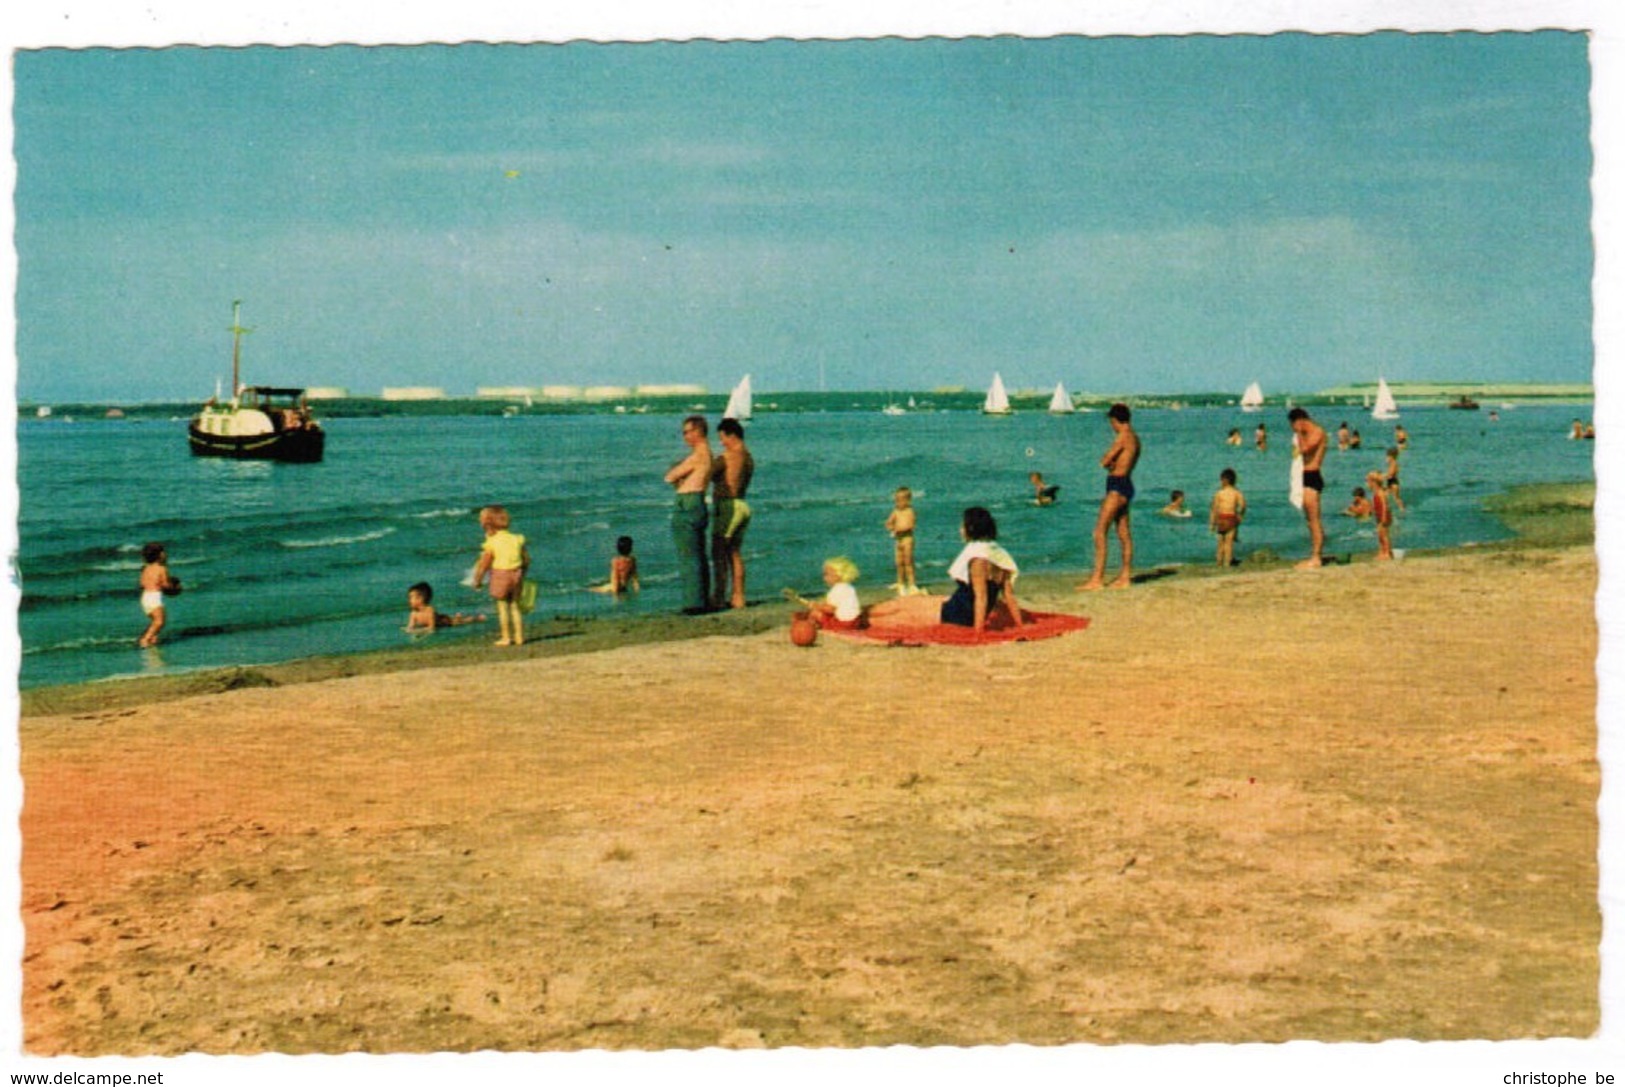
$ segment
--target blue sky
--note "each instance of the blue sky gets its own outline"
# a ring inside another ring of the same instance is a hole
[[[697,382],[721,391],[747,371],[761,389],[980,387],[997,368],[1011,385],[1109,392],[1236,390],[1255,378],[1273,393],[1376,379],[1590,381],[1592,369],[1589,89],[1586,37],[1550,33],[821,41],[21,51],[14,58],[19,399],[196,399],[229,372],[231,300],[243,298],[249,381],[378,387]]]

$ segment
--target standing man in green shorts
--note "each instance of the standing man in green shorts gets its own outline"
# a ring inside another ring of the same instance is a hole
[[[709,609],[709,566],[706,554],[707,512],[705,502],[705,491],[711,475],[713,458],[708,439],[708,425],[703,416],[691,415],[683,420],[682,436],[689,449],[688,453],[668,470],[663,479],[675,490],[675,505],[672,517],[672,530],[682,593],[682,609],[685,614],[701,614]]]

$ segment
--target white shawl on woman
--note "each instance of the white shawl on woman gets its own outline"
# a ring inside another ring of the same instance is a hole
[[[956,581],[967,583],[971,582],[970,565],[973,559],[982,559],[1007,571],[1012,583],[1019,572],[1015,561],[1005,549],[995,541],[969,541],[948,569],[948,575]]]

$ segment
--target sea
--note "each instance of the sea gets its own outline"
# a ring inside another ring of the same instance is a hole
[[[465,584],[483,538],[475,517],[482,504],[503,503],[530,547],[541,596],[532,618],[665,615],[679,607],[665,470],[683,455],[679,412],[598,413],[331,418],[324,462],[301,465],[192,457],[182,418],[23,418],[17,428],[21,686],[27,688],[405,646],[406,589],[427,580],[442,612],[491,613],[486,597]],[[880,599],[894,579],[891,540],[883,528],[896,487],[911,487],[918,515],[917,556],[922,584],[944,588],[964,507],[986,506],[1024,572],[1083,573],[1103,480],[1098,461],[1113,436],[1101,411],[1054,416],[1037,409],[994,418],[972,410],[914,410],[891,416],[831,394],[795,411],[758,411],[745,427],[756,465],[745,550],[751,603],[777,608],[783,587],[818,592],[823,559],[842,553],[857,562],[864,599]],[[1234,406],[1138,410],[1134,421],[1144,446],[1132,512],[1138,569],[1211,563],[1213,547],[1204,514],[1222,468],[1233,467],[1250,505],[1237,553],[1301,557],[1308,547],[1301,514],[1289,504],[1290,435],[1283,409],[1248,415]],[[1399,549],[1434,548],[1500,540],[1506,530],[1480,508],[1484,499],[1519,483],[1593,481],[1593,442],[1569,439],[1571,420],[1591,417],[1588,404],[1485,404],[1482,410],[1404,409],[1410,447],[1400,456],[1404,512],[1395,531]],[[1376,547],[1371,527],[1337,515],[1368,470],[1381,467],[1394,429],[1353,405],[1311,409],[1331,434],[1345,420],[1363,435],[1362,449],[1329,453],[1325,471],[1329,553],[1369,552]],[[170,600],[165,643],[150,651],[134,646],[145,625],[136,590],[142,544],[162,541],[185,591]],[[606,579],[616,537],[633,537],[643,590],[622,600],[590,590]],[[1061,487],[1055,505],[1036,507],[1028,479],[1034,470]],[[1173,489],[1182,489],[1195,516],[1181,520],[1158,515]],[[433,638],[490,638],[489,624],[444,630]],[[1262,452],[1252,442],[1260,421],[1270,437]],[[1232,427],[1242,430],[1242,448],[1224,442]]]

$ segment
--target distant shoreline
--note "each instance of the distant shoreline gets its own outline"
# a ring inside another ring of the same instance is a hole
[[[392,673],[497,662],[526,660],[538,657],[589,653],[632,645],[683,641],[696,638],[748,636],[787,626],[788,607],[776,598],[762,598],[744,610],[729,610],[698,617],[659,614],[583,617],[561,615],[545,618],[545,603],[527,626],[527,644],[519,650],[494,651],[481,628],[442,634],[397,648],[298,658],[278,663],[219,667],[168,675],[108,679],[20,690],[21,712],[24,717],[108,710],[242,688],[288,686],[367,674]],[[1551,483],[1516,487],[1486,500],[1485,507],[1515,534],[1511,540],[1430,551],[1410,551],[1408,562],[1456,556],[1592,546],[1595,484]],[[1024,605],[1045,610],[1086,609],[1091,598],[1071,591],[1082,572],[1031,574],[1022,579]],[[1205,564],[1140,570],[1154,582],[1186,583],[1228,575]],[[1291,561],[1264,554],[1245,560],[1240,572],[1288,571]],[[1357,564],[1371,560],[1367,552],[1355,552],[1351,560]],[[876,595],[872,588],[863,591],[867,603]]]
[[[484,396],[450,396],[431,399],[387,399],[370,395],[311,400],[315,412],[323,418],[422,417],[455,416],[651,414],[720,413],[727,407],[727,392],[706,392],[666,396],[630,395],[618,398],[549,399]],[[912,392],[880,390],[757,392],[753,411],[758,415],[832,411],[878,412],[890,405],[910,405],[919,413],[977,411],[985,400],[983,390],[954,388]],[[1504,403],[1519,406],[1589,406],[1595,402],[1591,386],[1554,384],[1396,383],[1391,386],[1404,411],[1446,408],[1463,396],[1479,401],[1483,411],[1499,410]],[[114,410],[120,419],[168,419],[191,416],[197,409],[199,400],[146,402],[21,400],[18,405],[19,420],[57,421],[102,418]],[[1100,394],[1082,391],[1071,397],[1080,411],[1102,411],[1120,399],[1136,409],[1239,408],[1237,393]],[[1269,394],[1261,414],[1285,412],[1289,407],[1361,409],[1372,386],[1350,385],[1313,393]],[[1053,390],[1018,389],[1009,394],[1016,413],[1046,414]],[[49,417],[38,417],[41,407],[49,410]]]

